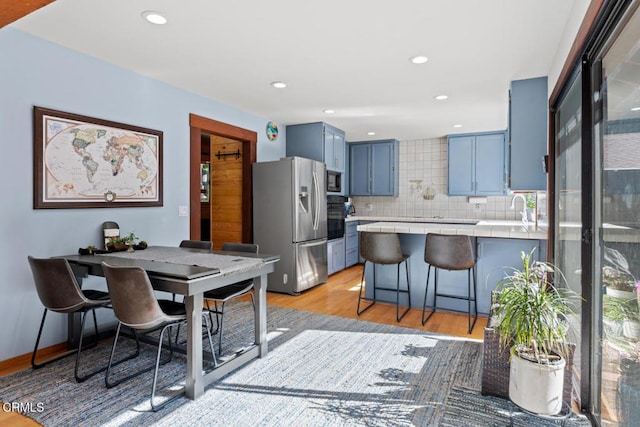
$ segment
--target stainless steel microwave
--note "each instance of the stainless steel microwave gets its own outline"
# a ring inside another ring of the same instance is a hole
[[[326,187],[326,192],[341,193],[342,191],[342,174],[339,172],[327,170]]]

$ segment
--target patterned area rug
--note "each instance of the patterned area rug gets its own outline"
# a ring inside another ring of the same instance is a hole
[[[480,396],[482,343],[432,334],[416,330],[269,306],[268,311],[269,354],[266,358],[256,360],[206,388],[204,396],[196,401],[180,398],[156,413],[150,411],[149,399],[152,372],[110,389],[104,388],[104,378],[101,374],[79,385],[73,379],[73,358],[68,358],[36,371],[28,369],[0,379],[0,401],[22,403],[24,408],[33,407],[26,415],[47,426],[135,426],[139,425],[178,426],[430,426],[544,425],[539,420],[516,411],[508,400]],[[227,307],[223,353],[228,356],[252,340],[251,306],[247,303],[238,303]],[[180,386],[185,370],[184,357],[178,356],[160,369],[159,395],[168,395]],[[83,355],[83,368],[106,364],[111,344],[102,344]],[[154,362],[154,347],[143,345],[143,354],[132,363],[142,367]],[[575,416],[566,425],[587,425]],[[123,339],[123,348],[133,349],[132,340]],[[123,364],[118,368],[127,369],[132,365]]]

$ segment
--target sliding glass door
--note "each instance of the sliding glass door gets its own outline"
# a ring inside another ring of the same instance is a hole
[[[594,227],[596,258],[594,277],[595,294],[601,298],[602,309],[596,312],[596,319],[601,321],[601,332],[594,350],[599,357],[594,364],[596,380],[600,385],[598,406],[593,408],[599,414],[602,425],[637,426],[640,421],[640,312],[639,308],[640,264],[640,12],[636,12],[622,21],[601,57],[601,86],[593,92],[601,96],[601,120],[594,120],[594,131],[596,176],[594,193],[597,209]]]
[[[582,104],[581,89],[582,77],[579,73],[574,78],[555,113],[555,174],[555,192],[556,196],[555,211],[555,218],[554,263],[564,273],[568,287],[579,295],[581,294],[582,267],[581,262],[582,209],[582,169],[583,165],[582,156]],[[579,381],[578,369],[581,358],[581,308],[579,304],[575,309],[575,313],[570,317],[571,324],[572,342],[578,344],[574,355],[575,379]],[[579,386],[574,380],[574,389],[579,391]]]

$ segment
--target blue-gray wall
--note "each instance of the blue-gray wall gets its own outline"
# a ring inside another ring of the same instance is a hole
[[[117,221],[124,233],[131,231],[153,245],[175,245],[189,235],[189,217],[178,217],[178,206],[189,206],[189,114],[193,113],[258,132],[258,161],[274,160],[285,156],[285,132],[273,143],[266,138],[265,127],[269,119],[253,115],[98,60],[5,26],[0,31],[0,181],[2,188],[0,219],[2,242],[0,246],[0,340],[0,361],[32,351],[42,311],[27,262],[27,255],[42,257],[74,253],[90,244],[101,245],[101,223],[108,220]],[[33,133],[32,112],[33,105],[164,131],[164,206],[155,208],[72,209],[33,210]],[[66,320],[62,314],[49,315],[42,344],[46,346],[64,341],[66,334]],[[93,277],[84,284],[98,288],[104,287],[103,279]]]

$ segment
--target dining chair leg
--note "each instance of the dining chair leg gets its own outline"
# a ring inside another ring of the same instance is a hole
[[[170,337],[171,333],[170,328],[175,325],[169,324],[162,328],[159,338],[154,373],[152,384],[152,388],[150,400],[150,404],[153,411],[155,412],[161,409],[169,403],[174,401],[185,394],[184,388],[182,392],[181,392],[174,395],[160,404],[158,405],[154,404],[156,389],[158,372],[161,361],[161,354],[163,345],[162,343],[165,332],[168,328],[167,341],[170,353],[169,359],[170,359],[173,351],[172,345],[172,341]]]
[[[400,289],[399,276],[400,278],[400,263],[397,264],[397,272],[396,303],[396,317],[398,322],[404,317],[411,308],[410,289],[409,279],[408,272],[408,265],[405,259],[405,268],[407,273],[406,277],[407,283],[408,305],[404,312],[400,316],[399,311],[399,296],[401,292]]]
[[[111,368],[113,367],[138,356],[140,352],[140,345],[137,333],[133,330],[134,337],[136,342],[136,351],[133,353],[114,363],[113,361],[122,324],[119,322],[116,332],[108,364],[105,375],[105,384],[107,388],[111,388],[120,384],[130,379],[149,371],[153,369],[153,365],[151,366],[129,375],[115,381],[110,381]],[[167,358],[160,363],[165,364],[171,360],[172,354],[172,347],[170,345],[171,352]]]
[[[92,312],[94,325],[94,343],[90,346],[92,347],[96,346],[99,341],[99,334],[95,309],[90,309],[92,310],[85,311],[82,315],[82,318],[80,330],[81,331],[79,340],[78,349],[76,355],[74,372],[74,376],[77,382],[80,383],[85,381],[94,375],[106,370],[106,366],[93,371],[81,377],[78,372],[79,370],[80,353],[81,353],[84,335],[84,327],[86,318],[89,312],[90,311]]]
[[[223,302],[222,301],[220,310],[218,313],[217,306],[217,301],[216,304],[216,318],[220,315],[219,324],[218,335],[218,340],[219,354],[222,354],[222,340],[223,332],[224,312],[225,302]]]

